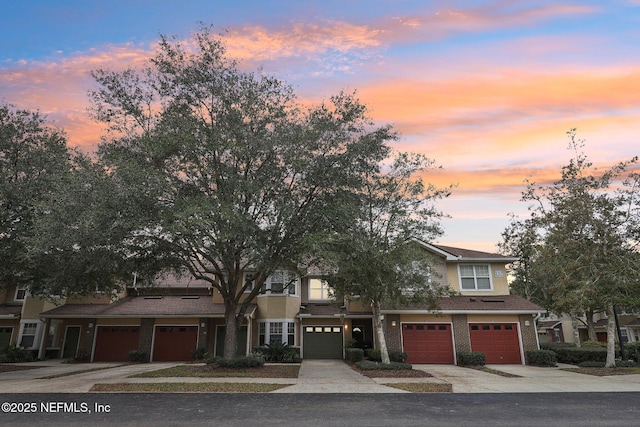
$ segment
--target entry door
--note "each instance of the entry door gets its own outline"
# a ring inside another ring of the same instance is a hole
[[[62,358],[73,358],[76,356],[78,347],[81,328],[80,326],[67,326],[65,330],[65,334],[63,347]]]
[[[0,327],[0,349],[1,349],[9,345],[10,343],[11,338],[13,330],[13,327]]]

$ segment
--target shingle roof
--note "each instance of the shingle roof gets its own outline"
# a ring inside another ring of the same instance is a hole
[[[521,297],[514,295],[502,295],[500,296],[459,296],[447,297],[439,299],[436,312],[500,312],[525,313],[535,313],[544,312],[545,310],[537,305]],[[385,306],[382,312],[398,312],[425,311],[430,311],[427,306],[397,307]]]
[[[4,305],[0,305],[0,317],[19,317],[21,313],[22,308],[20,305],[14,306],[10,305],[6,305],[2,304]]]
[[[42,317],[56,318],[61,317],[149,317],[176,316],[220,317],[224,316],[224,305],[212,302],[211,297],[199,297],[164,296],[160,297],[127,297],[112,304],[67,304],[42,313]],[[252,315],[258,307],[252,303],[247,311],[247,315]]]
[[[499,254],[467,249],[452,247],[450,246],[431,244],[435,247],[441,250],[460,258],[467,259],[481,259],[488,260],[486,259],[504,260],[508,262],[514,258],[509,257]]]
[[[344,315],[345,317],[366,315],[367,316],[371,316],[371,311],[359,312],[361,311],[349,311],[333,304],[325,303],[308,303],[301,306],[299,316],[320,316],[318,317],[335,316]]]

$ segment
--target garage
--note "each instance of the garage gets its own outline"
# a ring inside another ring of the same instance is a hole
[[[133,350],[137,350],[139,345],[140,326],[98,326],[96,333],[96,340],[94,356],[94,361],[127,361],[129,356],[129,352]]]
[[[451,326],[450,324],[427,324],[405,323],[402,327],[402,332],[403,350],[408,354],[407,363],[422,364],[454,364],[453,340]]]
[[[155,326],[152,361],[186,361],[191,360],[192,351],[197,348],[198,334],[198,326],[179,325],[175,326],[163,326]]]
[[[343,355],[343,331],[341,326],[305,326],[303,332],[303,358],[308,359],[342,359]]]
[[[470,324],[470,336],[472,351],[485,353],[487,364],[522,364],[517,324],[492,324]]]
[[[13,329],[13,327],[0,327],[0,349],[1,349],[9,345],[11,340]]]

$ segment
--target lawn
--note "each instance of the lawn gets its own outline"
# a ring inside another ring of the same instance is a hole
[[[37,366],[16,365],[14,364],[0,364],[0,373],[17,371],[35,369],[41,368],[44,367],[39,365]]]
[[[252,378],[297,378],[300,365],[278,364],[276,365],[266,365],[261,367],[251,368],[221,368],[210,365],[180,365],[173,367],[133,375],[130,377],[145,378],[176,377],[195,377],[202,378],[229,377]]]
[[[89,390],[92,392],[158,392],[162,393],[167,392],[171,393],[178,392],[199,392],[240,393],[264,393],[273,391],[290,385],[284,384],[246,383],[218,383],[213,382],[209,383],[126,383],[96,384]]]
[[[452,385],[447,383],[384,383],[383,385],[414,393],[452,393]]]

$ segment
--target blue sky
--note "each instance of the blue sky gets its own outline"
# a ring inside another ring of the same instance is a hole
[[[600,169],[638,154],[640,123],[640,0],[584,1],[208,1],[105,1],[43,1],[5,2],[0,20],[0,100],[21,108],[38,109],[68,132],[70,144],[91,152],[99,138],[100,128],[87,115],[90,70],[100,67],[114,69],[140,65],[150,56],[160,33],[186,38],[203,22],[227,31],[228,50],[249,70],[261,67],[293,84],[304,102],[318,102],[342,90],[356,90],[377,123],[390,123],[402,134],[397,149],[424,152],[445,169],[426,178],[439,185],[458,184],[451,197],[439,205],[452,218],[444,220],[445,234],[439,242],[493,252],[510,212],[525,213],[526,206],[518,201],[526,178],[545,183],[559,177],[560,168],[571,157],[565,132],[577,127],[579,137],[586,141],[586,152]]]

